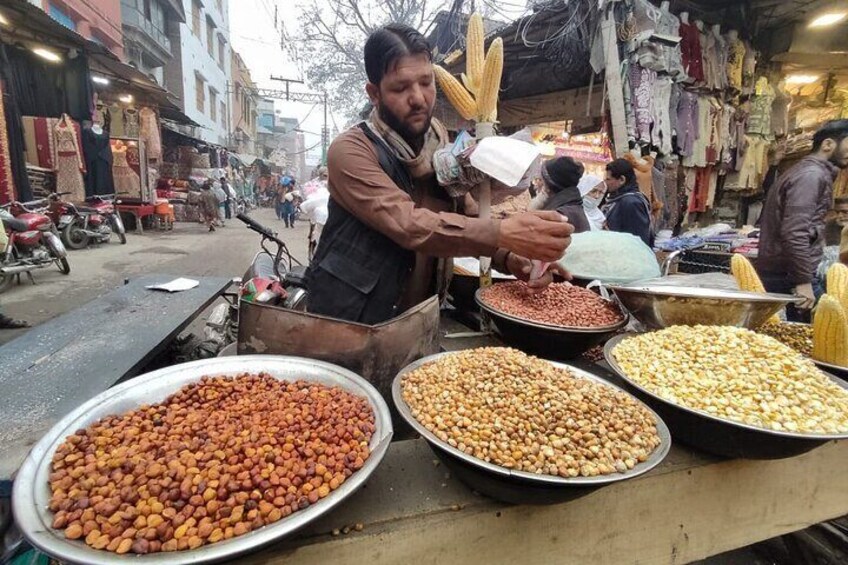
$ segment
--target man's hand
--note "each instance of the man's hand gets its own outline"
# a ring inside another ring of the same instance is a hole
[[[557,274],[569,281],[572,278],[569,272],[564,269],[557,263],[551,263],[543,274],[538,278],[531,281],[529,279],[532,269],[532,264],[531,260],[511,252],[507,257],[506,262],[506,266],[510,274],[523,281],[528,282],[528,288],[532,294],[536,294],[541,292],[547,288],[553,281],[553,275]]]
[[[811,310],[815,304],[815,296],[811,283],[797,285],[794,290],[796,296],[804,298],[804,301],[796,303],[795,307],[800,310]]]
[[[554,211],[536,211],[519,214],[508,218],[501,221],[498,246],[506,249],[519,256],[546,262],[553,262],[561,259],[571,240],[570,236],[574,231],[574,227],[568,223],[566,218]]]

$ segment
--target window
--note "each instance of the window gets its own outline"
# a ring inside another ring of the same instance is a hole
[[[143,0],[143,9],[145,18],[148,22],[152,20],[151,1],[152,0]]]
[[[199,38],[201,37],[201,5],[199,0],[193,0],[192,5],[192,29],[195,36]]]
[[[214,23],[211,19],[207,17],[207,50],[209,55],[214,59],[214,55],[215,51],[214,46],[214,38],[215,34],[214,30],[215,28]]]
[[[49,7],[49,13],[50,17],[65,27],[70,29],[76,31],[76,23],[73,19],[70,14],[60,7],[50,2]]]
[[[222,101],[220,104],[220,117],[221,125],[225,127],[226,127],[227,123],[227,109],[226,104]]]
[[[217,122],[217,96],[214,90],[213,91],[210,86],[210,117],[213,122]]]
[[[205,113],[205,85],[204,80],[200,77],[196,75],[196,102],[197,110],[201,113]]]
[[[218,35],[218,51],[219,61],[222,68],[225,67],[225,43],[222,35]]]
[[[223,15],[224,10],[223,9],[223,5],[222,0],[216,0],[216,5],[219,13]]]

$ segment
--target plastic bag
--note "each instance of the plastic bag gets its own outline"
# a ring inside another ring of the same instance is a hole
[[[659,277],[661,273],[654,251],[639,238],[630,234],[605,231],[592,231],[573,235],[571,244],[559,264],[577,278],[592,280],[599,280],[604,283],[623,284]]]

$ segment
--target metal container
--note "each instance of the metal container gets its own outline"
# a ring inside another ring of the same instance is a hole
[[[451,298],[451,303],[457,310],[464,311],[477,311],[478,309],[475,299],[475,293],[480,287],[480,280],[479,276],[462,275],[454,273],[451,279],[449,290],[449,294]],[[506,282],[512,279],[493,276],[493,283]]]
[[[608,287],[623,305],[634,317],[648,328],[659,329],[675,325],[715,325],[734,326],[755,329],[787,305],[796,301],[797,297],[786,295],[763,293],[755,293],[681,286],[647,285],[632,284],[634,285],[612,285]]]
[[[528,353],[551,359],[566,360],[574,358],[604,341],[627,325],[628,317],[624,316],[623,320],[610,326],[589,328],[558,326],[535,322],[510,315],[494,308],[481,299],[482,290],[478,289],[474,297],[482,310],[487,313],[501,336],[504,342]]]
[[[64,562],[83,564],[152,564],[203,563],[235,558],[282,538],[327,513],[360,488],[379,465],[390,443],[393,431],[388,406],[375,388],[358,375],[331,364],[298,357],[252,356],[238,356],[208,359],[170,367],[137,377],[101,393],[63,418],[34,446],[15,478],[13,494],[13,510],[18,526],[29,542],[38,549]],[[337,386],[367,399],[374,413],[376,428],[371,440],[371,454],[361,469],[356,472],[338,489],[322,500],[277,522],[238,537],[186,551],[140,555],[123,555],[90,548],[81,540],[75,541],[67,540],[61,531],[51,528],[52,514],[47,508],[50,497],[48,482],[52,455],[68,435],[106,416],[126,412],[146,403],[159,402],[185,385],[198,380],[205,375],[238,375],[246,372],[255,373],[263,372],[282,380],[302,379],[330,386]]]
[[[438,457],[469,487],[492,498],[515,504],[551,504],[584,496],[603,486],[642,475],[657,466],[666,456],[671,446],[671,436],[668,428],[659,416],[652,411],[657,423],[657,431],[661,441],[648,460],[625,472],[593,477],[582,477],[570,478],[512,470],[482,460],[467,454],[442,441],[415,419],[402,395],[402,381],[405,375],[426,364],[455,353],[447,352],[430,356],[410,364],[397,375],[392,386],[392,394],[395,405],[402,418],[425,439]],[[631,396],[627,392],[591,373],[568,365],[552,362],[554,366],[567,369],[575,376],[596,382]]]
[[[821,361],[813,360],[813,361],[818,367],[824,371],[845,381],[848,381],[848,367],[840,366],[822,362]]]
[[[668,425],[675,440],[710,453],[731,458],[758,459],[781,459],[805,453],[829,441],[848,438],[848,433],[838,434],[808,434],[776,431],[719,418],[700,411],[681,406],[664,399],[631,380],[617,363],[613,355],[614,348],[622,341],[633,336],[618,336],[608,341],[604,349],[605,359],[615,373],[619,375],[634,394],[655,410]],[[848,390],[848,383],[825,373],[833,381]]]

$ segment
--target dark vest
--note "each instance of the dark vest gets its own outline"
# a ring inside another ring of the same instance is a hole
[[[308,312],[353,322],[372,325],[387,321],[397,315],[396,309],[415,260],[415,253],[403,248],[381,233],[369,227],[334,201],[331,196],[328,206],[328,219],[321,236],[318,247],[307,272],[308,298]],[[359,126],[373,144],[381,167],[400,189],[410,194],[414,185],[406,168],[382,140],[363,123]]]

